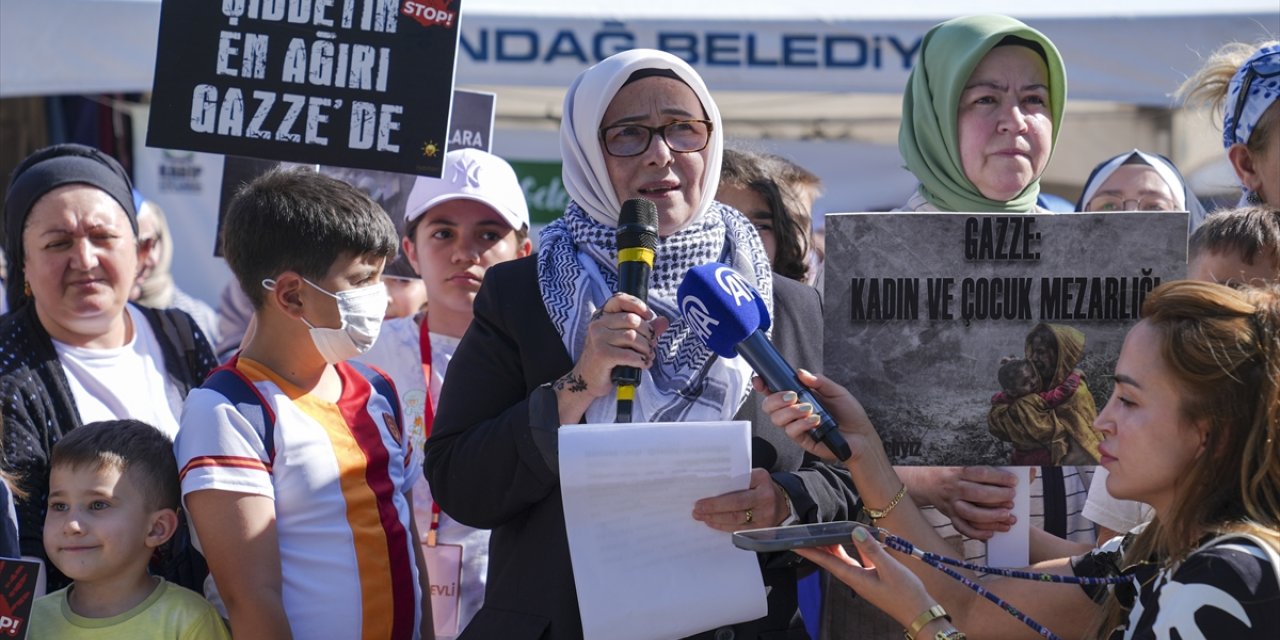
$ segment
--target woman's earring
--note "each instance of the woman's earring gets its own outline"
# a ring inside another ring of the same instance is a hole
[[[31,287],[29,281],[24,279],[24,283],[23,290],[24,296],[29,298],[32,297],[32,292]]]
[[[1246,201],[1251,205],[1255,206],[1262,205],[1263,201],[1261,196],[1258,192],[1254,191],[1249,191],[1246,196]]]

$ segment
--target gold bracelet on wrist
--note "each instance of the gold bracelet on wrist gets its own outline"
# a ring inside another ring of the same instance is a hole
[[[876,521],[887,517],[905,496],[907,492],[907,488],[904,483],[901,488],[886,507],[883,509],[873,509],[863,505],[863,511],[873,520],[872,525]]]
[[[783,509],[784,513],[783,521],[785,521],[793,516],[799,517],[799,515],[795,510],[792,500],[785,488],[774,479],[773,483],[777,490],[782,494],[785,505]]]
[[[915,638],[922,628],[934,620],[940,618],[950,621],[950,617],[945,610],[940,604],[935,604],[923,612],[914,619],[907,630],[904,631],[904,637],[908,640],[915,640]]]

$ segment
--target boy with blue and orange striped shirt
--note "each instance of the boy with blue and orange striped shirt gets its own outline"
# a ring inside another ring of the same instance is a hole
[[[237,194],[226,215],[222,235],[224,256],[255,308],[256,324],[241,353],[188,397],[176,443],[183,497],[194,527],[194,541],[208,561],[211,574],[205,593],[229,620],[235,637],[306,638],[432,638],[430,604],[424,599],[426,575],[412,518],[410,490],[417,476],[405,466],[412,452],[401,428],[400,409],[393,386],[379,371],[346,361],[368,349],[375,340],[388,301],[380,276],[385,262],[396,254],[397,234],[386,213],[363,193],[347,184],[304,169],[272,172],[254,181]]]

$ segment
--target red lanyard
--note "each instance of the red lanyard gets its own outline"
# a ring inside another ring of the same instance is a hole
[[[429,335],[428,320],[424,313],[420,325],[420,355],[426,387],[423,412],[424,426],[424,433],[427,438],[431,435],[434,417],[434,410],[431,395],[432,373],[432,349]]]
[[[420,325],[420,356],[422,364],[426,392],[424,399],[423,414],[424,436],[429,437],[431,433],[434,419],[434,412],[431,394],[432,378],[432,351],[427,317],[424,312]],[[439,503],[432,499],[432,518],[427,538],[428,547],[435,547],[439,526],[441,510]]]

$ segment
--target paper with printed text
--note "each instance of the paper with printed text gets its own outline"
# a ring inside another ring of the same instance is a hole
[[[760,618],[768,611],[756,554],[733,547],[730,534],[713,529],[691,517],[696,500],[749,488],[750,462],[750,423],[730,422],[566,425],[560,429],[559,460],[565,519],[585,638],[638,639],[686,636],[723,625]]]

